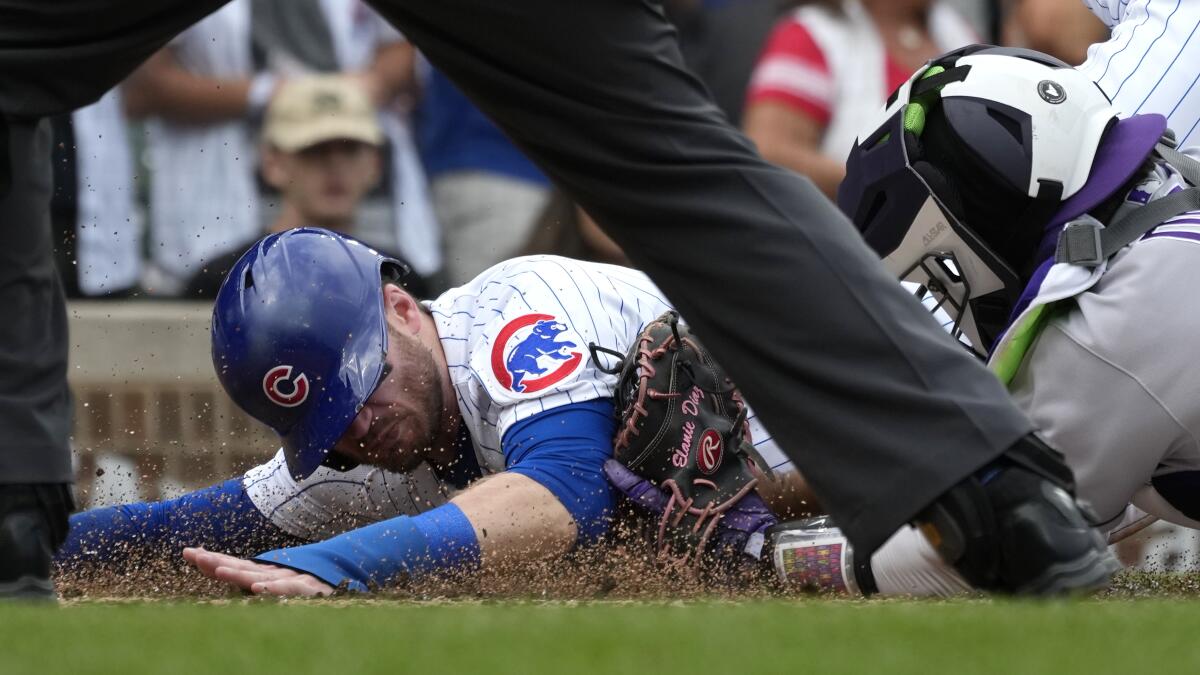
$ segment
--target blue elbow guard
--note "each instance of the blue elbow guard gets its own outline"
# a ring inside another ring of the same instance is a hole
[[[254,554],[268,548],[301,541],[282,532],[261,514],[248,497],[239,477],[171,500],[152,503],[139,503],[94,509],[71,516],[68,537],[55,558],[58,563],[68,565],[93,562],[107,563],[118,562],[133,552],[151,552],[166,555],[175,555],[186,546],[200,546],[241,556]]]
[[[473,527],[461,510],[455,504],[447,504],[414,517],[401,516],[348,532],[328,540],[307,545],[272,551],[256,557],[256,561],[274,564],[312,575],[333,586],[363,592],[372,590],[404,576],[415,577],[427,572],[471,569],[478,565],[480,552]]]

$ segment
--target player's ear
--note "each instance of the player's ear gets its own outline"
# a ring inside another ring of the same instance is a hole
[[[407,334],[414,335],[420,331],[421,323],[421,309],[417,300],[410,294],[394,283],[384,283],[383,288],[386,315],[388,322],[398,330]]]

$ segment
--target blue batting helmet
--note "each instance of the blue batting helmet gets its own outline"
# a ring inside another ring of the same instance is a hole
[[[280,434],[289,470],[299,480],[316,470],[380,382],[388,342],[381,282],[392,268],[402,274],[408,270],[403,264],[350,237],[319,228],[301,228],[267,236],[251,247],[230,270],[216,298],[212,324],[212,357],[220,383],[239,407]]]

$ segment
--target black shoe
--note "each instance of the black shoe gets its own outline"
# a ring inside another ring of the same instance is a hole
[[[21,485],[0,485],[0,599],[52,600],[56,597],[50,571],[54,553],[65,538],[72,501],[68,486],[59,484]]]
[[[918,516],[916,524],[940,553],[977,589],[1022,595],[1059,595],[1104,590],[1120,565],[1093,524],[1094,518],[1072,497],[1073,485],[1068,468],[1060,462],[1057,455],[1034,436],[1028,436],[993,465],[958,484]]]

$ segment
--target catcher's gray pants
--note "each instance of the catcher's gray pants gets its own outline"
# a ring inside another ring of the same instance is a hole
[[[961,350],[882,268],[843,216],[806,179],[763,162],[745,137],[727,124],[696,79],[682,69],[673,30],[652,0],[371,0],[373,4],[490,115],[552,178],[585,208],[669,296],[730,372],[860,551],[870,551],[940,493],[993,458],[1032,428],[994,377]],[[217,0],[0,0],[0,108],[11,113],[47,115],[92,101],[171,36],[224,3]]]

